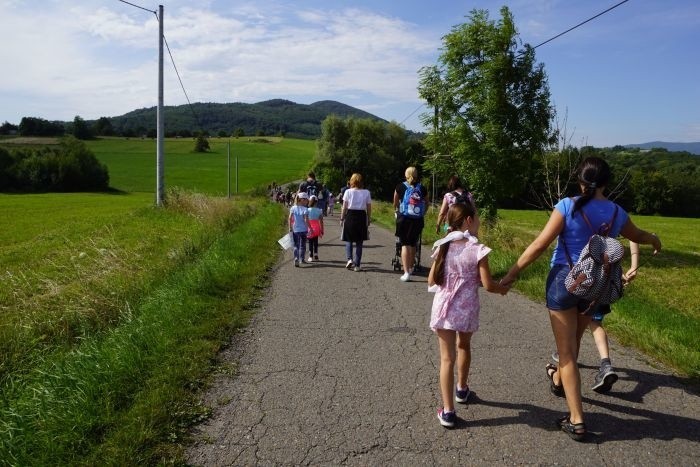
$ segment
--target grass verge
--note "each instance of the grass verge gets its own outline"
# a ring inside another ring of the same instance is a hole
[[[160,276],[133,298],[133,306],[122,310],[116,324],[99,332],[86,334],[75,344],[37,353],[24,371],[10,372],[4,376],[0,405],[0,463],[15,465],[93,465],[98,464],[121,465],[155,464],[178,460],[179,448],[173,443],[195,419],[206,415],[206,410],[196,405],[193,394],[210,372],[213,359],[232,332],[247,322],[249,304],[264,283],[269,266],[277,259],[278,249],[271,247],[283,230],[281,207],[260,200],[248,202],[248,209],[223,218],[215,236],[188,249],[169,270],[151,272]]]

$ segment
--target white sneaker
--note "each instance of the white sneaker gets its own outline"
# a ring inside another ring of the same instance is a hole
[[[407,272],[406,272],[401,276],[400,280],[404,282],[408,282],[410,279],[410,274]]]
[[[350,258],[347,262],[346,267],[348,270],[352,269],[354,265],[353,266],[353,262]]]

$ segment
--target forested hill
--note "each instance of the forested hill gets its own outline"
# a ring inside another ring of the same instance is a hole
[[[684,151],[696,155],[700,155],[700,142],[692,142],[686,143],[672,142],[654,141],[652,142],[637,144],[629,144],[624,147],[634,147],[642,149],[664,148],[673,152],[682,152]]]
[[[321,122],[330,114],[345,117],[367,118],[385,121],[369,113],[335,101],[320,101],[309,105],[296,103],[281,99],[274,99],[253,104],[239,103],[195,103],[191,105],[169,106],[164,107],[165,135],[183,135],[187,132],[206,131],[211,135],[225,134],[230,135],[240,128],[245,135],[273,135],[282,134],[289,137],[306,138],[317,138],[320,134]],[[108,118],[115,133],[126,135],[140,135],[155,131],[156,121],[156,107],[135,110],[121,116]]]

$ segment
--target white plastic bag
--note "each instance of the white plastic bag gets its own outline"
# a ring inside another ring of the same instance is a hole
[[[283,249],[287,250],[293,247],[293,233],[289,232],[278,240],[278,242]]]

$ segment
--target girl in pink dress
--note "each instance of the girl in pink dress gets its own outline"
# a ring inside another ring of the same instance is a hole
[[[456,418],[452,393],[454,386],[454,368],[456,359],[458,379],[454,400],[461,403],[466,403],[470,393],[467,382],[471,359],[471,350],[470,343],[472,335],[479,327],[479,316],[480,306],[477,287],[482,284],[488,292],[506,294],[509,288],[496,283],[491,276],[487,256],[491,249],[479,243],[475,235],[478,231],[480,222],[474,207],[471,203],[459,204],[450,206],[447,216],[450,233],[433,245],[433,262],[428,278],[429,290],[435,292],[431,315],[430,326],[437,334],[440,352],[440,389],[443,406],[438,411],[438,418],[442,426],[454,427]]]

